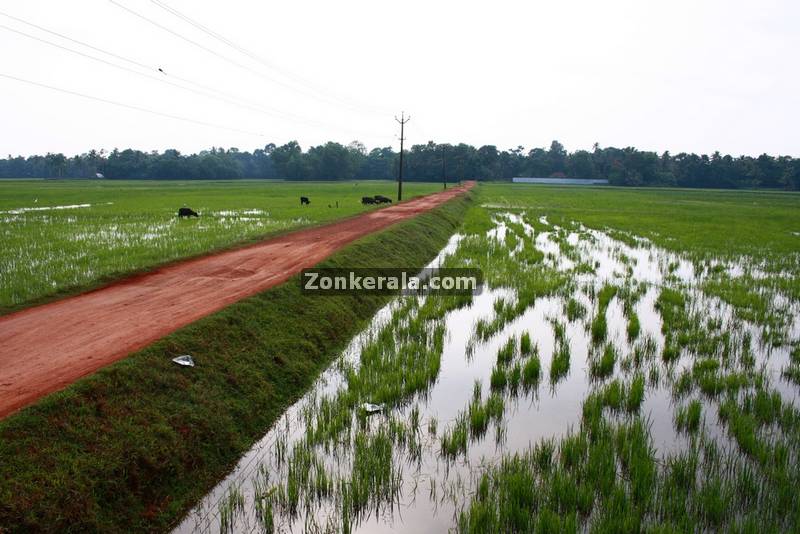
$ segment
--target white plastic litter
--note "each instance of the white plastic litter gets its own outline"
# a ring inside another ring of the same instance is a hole
[[[194,367],[195,363],[193,359],[190,355],[182,355],[172,359],[173,362],[182,366]]]
[[[384,404],[374,404],[366,402],[362,406],[366,413],[369,415],[377,413],[382,412],[384,408]]]

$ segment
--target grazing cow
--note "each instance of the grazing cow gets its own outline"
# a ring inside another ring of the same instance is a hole
[[[310,200],[308,197],[302,196],[301,195],[300,200],[301,205],[308,205],[310,204]]]
[[[193,210],[192,209],[187,207],[184,207],[179,209],[178,213],[178,217],[180,218],[187,217],[199,217],[198,213]]]
[[[381,204],[382,203],[390,203],[393,201],[389,198],[381,195],[375,195],[374,197],[375,203]]]
[[[362,204],[366,205],[369,204],[375,204],[376,202],[374,198],[370,197],[362,197],[362,201],[361,199]]]

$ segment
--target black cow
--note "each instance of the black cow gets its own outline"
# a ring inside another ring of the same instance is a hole
[[[370,197],[362,197],[362,201],[361,199],[362,204],[366,205],[369,204],[375,204],[376,202],[374,198]]]
[[[198,213],[193,210],[192,209],[187,207],[184,207],[179,209],[178,213],[178,217],[180,218],[185,217],[199,217]]]
[[[382,203],[390,203],[393,201],[389,198],[381,195],[375,195],[374,197],[375,203],[381,204]]]
[[[310,204],[310,200],[308,197],[302,196],[301,195],[300,200],[301,205],[308,205]]]

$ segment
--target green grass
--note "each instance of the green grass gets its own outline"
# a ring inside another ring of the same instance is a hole
[[[3,229],[0,242],[0,313],[97,286],[124,275],[139,272],[175,260],[194,256],[257,240],[266,236],[306,226],[316,225],[376,208],[359,203],[362,196],[381,194],[394,198],[395,183],[378,181],[301,183],[257,181],[193,181],[1,180],[0,185],[0,219]],[[440,190],[438,184],[407,183],[406,198]],[[190,206],[201,214],[199,219],[177,220],[176,213],[181,206]],[[11,213],[20,208],[38,208],[92,204],[88,207]],[[310,196],[311,206],[300,206],[299,196]]]
[[[18,531],[154,531],[169,528],[232,467],[239,458],[303,392],[388,298],[368,295],[314,297],[301,293],[295,279],[285,284],[242,301],[189,326],[0,422],[0,526]],[[323,263],[329,266],[423,265],[437,253],[460,222],[470,200],[458,200],[353,244]],[[171,356],[191,353],[198,365],[190,370],[170,363]],[[363,494],[352,488],[347,498],[356,505]],[[270,503],[262,503],[263,516],[270,516]],[[299,498],[299,493],[286,494],[287,503]],[[235,498],[229,512],[236,512]]]

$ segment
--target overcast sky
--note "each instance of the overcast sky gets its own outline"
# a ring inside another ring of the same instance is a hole
[[[800,156],[800,68],[800,3],[793,1],[519,1],[383,1],[108,0],[2,0],[0,11],[119,56],[110,56],[0,15],[0,75],[11,76],[135,107],[205,123],[189,122],[62,93],[0,76],[0,155],[60,152],[70,155],[94,148],[178,149],[187,153],[214,146],[247,150],[296,139],[304,148],[330,140],[346,143],[358,139],[369,147],[398,145],[394,114],[411,113],[406,133],[409,144],[433,141],[531,148],[559,139],[570,151],[593,146],[630,146],[657,151],[750,154],[770,153]],[[106,61],[99,62],[7,30],[8,27]],[[173,14],[187,16],[238,46],[238,51]],[[137,14],[171,30],[173,34],[140,18]]]

